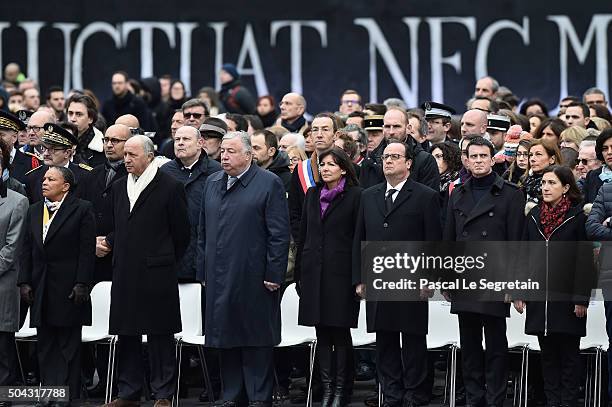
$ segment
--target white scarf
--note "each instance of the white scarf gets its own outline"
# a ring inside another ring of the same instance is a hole
[[[150,163],[143,173],[135,181],[135,177],[132,173],[128,174],[127,183],[127,193],[130,203],[130,212],[131,212],[138,198],[142,191],[146,188],[156,175],[158,168],[155,164]]]

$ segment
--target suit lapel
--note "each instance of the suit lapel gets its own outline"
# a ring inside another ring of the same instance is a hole
[[[158,170],[154,178],[145,188],[140,194],[131,212],[130,213],[130,217],[135,213],[140,206],[145,202],[147,198],[155,188],[159,180],[160,175],[160,171]]]
[[[76,209],[75,198],[70,194],[64,201],[55,215],[53,221],[49,227],[46,238],[44,244],[47,244],[52,238],[62,225],[69,217],[72,213]],[[40,216],[41,220],[41,228],[39,231],[42,240],[42,207]]]
[[[410,198],[412,194],[413,186],[412,182],[409,178],[399,192],[395,200],[394,201],[390,211],[385,215],[388,216],[399,207],[401,206],[403,202]],[[383,205],[385,205],[385,195],[383,192]]]
[[[386,183],[384,183],[379,186],[375,195],[376,197],[375,202],[376,200],[376,205],[378,208],[380,212],[383,217],[386,217],[387,213],[386,212],[385,195],[386,187]]]

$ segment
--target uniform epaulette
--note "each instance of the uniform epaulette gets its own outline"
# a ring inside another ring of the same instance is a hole
[[[25,175],[27,175],[43,167],[41,164],[40,166],[36,167],[25,173]]]
[[[83,163],[79,163],[78,165],[79,167],[88,171],[90,171],[94,168]]]

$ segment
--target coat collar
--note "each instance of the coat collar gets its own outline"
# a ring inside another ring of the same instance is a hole
[[[239,183],[241,185],[246,188],[251,181],[259,171],[265,171],[260,168],[254,163],[252,163],[249,168],[236,182],[229,190],[226,190],[227,182],[229,177],[225,171],[221,178],[222,182],[220,187],[228,192],[234,190]]]
[[[48,244],[56,233],[61,227],[64,223],[76,209],[77,198],[75,197],[73,191],[66,196],[66,197],[55,215],[53,221],[49,227],[46,238],[44,242],[44,245]],[[37,218],[40,218],[40,227],[35,234],[40,235],[41,243],[42,241],[42,206],[40,212],[37,216]],[[44,207],[44,200],[43,205]]]
[[[458,188],[462,192],[456,204],[456,208],[463,212],[467,217],[465,224],[478,217],[494,209],[496,204],[496,197],[499,196],[505,182],[497,173],[496,176],[489,192],[484,195],[477,203],[474,203],[471,189],[472,187],[472,177]]]

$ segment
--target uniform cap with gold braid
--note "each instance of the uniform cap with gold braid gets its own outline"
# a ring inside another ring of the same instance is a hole
[[[70,131],[65,129],[58,125],[53,123],[46,123],[44,126],[44,134],[42,137],[42,143],[60,146],[70,148],[78,144],[78,140]]]
[[[382,131],[383,129],[384,117],[383,115],[372,115],[370,116],[366,116],[364,119],[364,124],[363,126],[364,130],[369,131]]]
[[[11,113],[4,111],[0,110],[0,129],[5,129],[12,130],[17,132],[25,129],[25,125],[23,123],[19,118]]]
[[[25,126],[27,126],[29,121],[29,118],[32,116],[33,112],[28,110],[18,110],[16,113],[21,122],[23,122]]]

